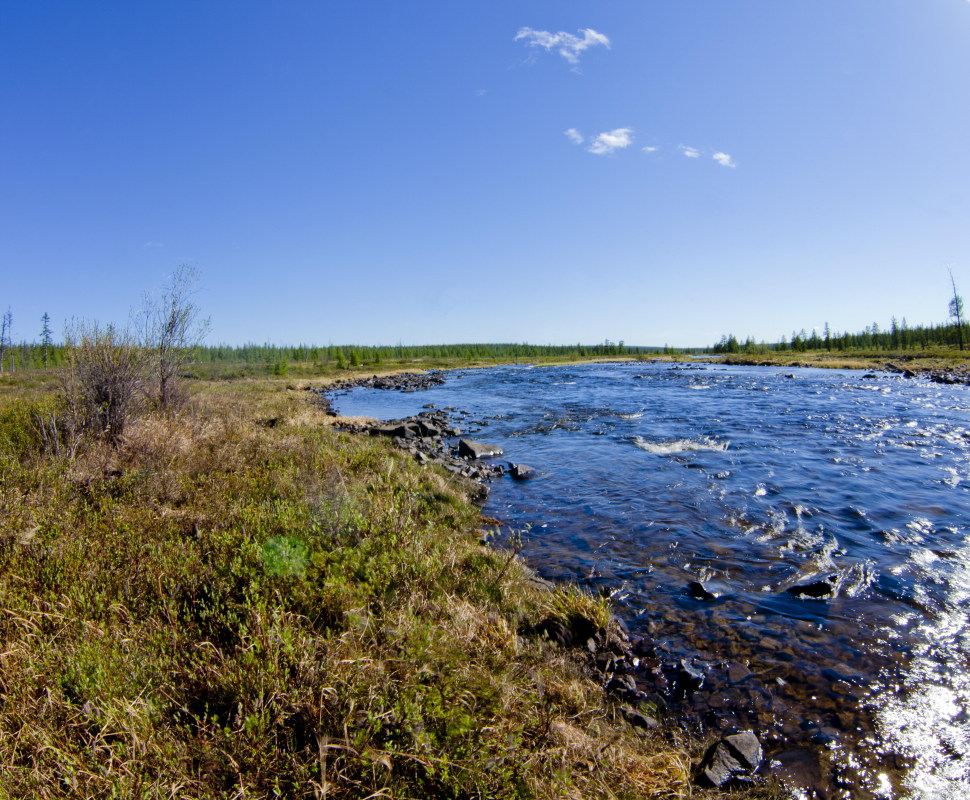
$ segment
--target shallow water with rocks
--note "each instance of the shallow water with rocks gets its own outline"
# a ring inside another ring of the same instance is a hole
[[[967,798],[970,786],[970,388],[886,373],[654,363],[619,363],[554,367],[510,366],[447,373],[445,383],[407,394],[359,387],[339,394],[333,402],[342,414],[390,419],[416,414],[428,405],[450,409],[450,420],[471,438],[503,447],[505,460],[534,468],[531,480],[497,479],[483,512],[502,521],[534,568],[546,578],[575,581],[610,594],[640,653],[637,686],[682,725],[700,731],[755,730],[771,767],[801,797]]]

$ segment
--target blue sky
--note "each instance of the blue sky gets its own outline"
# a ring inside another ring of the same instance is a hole
[[[195,265],[203,276],[196,300],[212,320],[211,342],[346,343],[376,344],[501,341],[706,345],[726,333],[774,340],[804,326],[854,331],[896,315],[914,324],[945,320],[951,267],[962,292],[970,298],[970,2],[966,0],[521,0],[390,2],[37,2],[0,5],[0,306],[13,312],[15,339],[36,339],[45,310],[58,328],[71,317],[120,322],[181,263]]]

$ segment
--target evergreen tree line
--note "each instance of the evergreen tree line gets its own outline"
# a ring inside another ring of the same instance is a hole
[[[13,341],[13,315],[9,307],[0,319],[0,375],[5,371],[15,371],[19,369],[31,369],[64,366],[67,361],[67,349],[65,344],[55,344],[49,316],[46,312],[41,317],[39,329],[39,340],[32,342],[22,341],[18,343]]]
[[[499,343],[383,346],[333,345],[324,346],[303,344],[291,346],[245,344],[241,346],[220,345],[200,348],[196,360],[209,363],[314,363],[343,366],[378,365],[386,361],[429,360],[441,359],[454,360],[511,360],[536,357],[609,356],[635,355],[648,352],[647,348],[627,346],[622,341],[617,343],[606,340],[603,344],[587,345],[536,345],[525,343]]]
[[[809,334],[804,329],[793,331],[790,338],[783,336],[775,343],[757,342],[749,336],[743,343],[732,334],[723,336],[711,349],[716,354],[760,354],[783,351],[794,352],[822,351],[837,352],[868,350],[921,350],[958,347],[962,349],[966,336],[965,325],[962,321],[928,325],[909,326],[904,317],[900,323],[894,316],[887,328],[882,328],[875,322],[859,333],[833,332],[827,322],[821,332],[814,330]]]
[[[658,348],[637,347],[607,340],[602,343],[590,345],[536,345],[525,343],[502,343],[394,346],[330,345],[325,346],[305,344],[290,346],[260,344],[195,346],[188,361],[197,364],[241,364],[274,368],[278,371],[289,364],[304,363],[340,369],[369,365],[380,366],[383,362],[417,360],[510,361],[537,358],[578,358],[640,355],[659,352]],[[53,340],[49,317],[45,314],[41,321],[38,337],[33,341],[13,342],[9,335],[10,325],[5,325],[1,331],[5,337],[0,345],[0,371],[64,367],[68,360],[68,347]],[[12,323],[12,317],[8,311],[2,318]]]

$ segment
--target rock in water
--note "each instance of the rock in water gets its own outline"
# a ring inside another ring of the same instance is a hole
[[[697,600],[712,601],[717,599],[729,593],[726,586],[722,583],[717,581],[692,581],[686,586],[686,591],[688,595]]]
[[[762,750],[759,740],[752,731],[745,731],[725,736],[708,750],[701,764],[703,776],[712,786],[720,787],[733,780],[749,779],[760,766],[762,759]]]
[[[509,462],[509,473],[513,479],[522,481],[530,479],[535,477],[537,473],[535,469],[525,464],[518,464]]]
[[[835,595],[836,586],[835,582],[829,578],[824,579],[795,584],[788,588],[787,592],[798,597],[807,597],[813,599],[821,599]]]
[[[474,459],[491,458],[503,455],[503,450],[498,446],[470,440],[466,439],[460,439],[458,446],[458,453],[459,457]]]

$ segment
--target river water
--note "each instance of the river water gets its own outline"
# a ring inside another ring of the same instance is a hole
[[[635,636],[656,644],[644,666],[653,665],[654,686],[669,702],[669,713],[707,729],[752,728],[783,768],[830,797],[968,798],[970,785],[970,389],[884,373],[642,362],[554,367],[511,366],[451,372],[445,384],[415,394],[357,389],[334,399],[340,413],[388,419],[413,415],[427,404],[454,408],[453,420],[471,438],[502,446],[507,461],[525,463],[539,471],[533,481],[496,480],[484,510],[521,540],[524,558],[547,578],[571,580],[612,594],[617,613]],[[696,678],[687,688],[677,682],[685,669]]]

